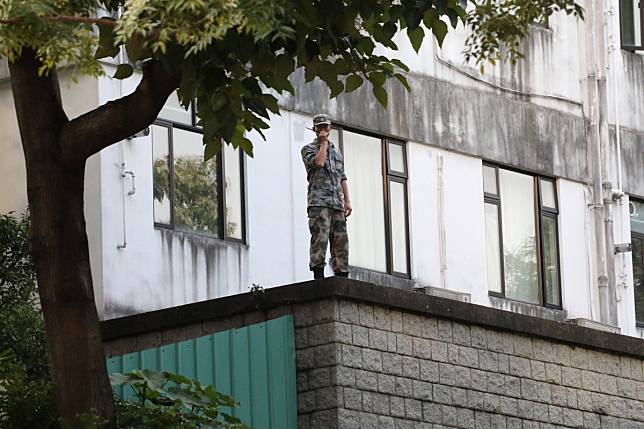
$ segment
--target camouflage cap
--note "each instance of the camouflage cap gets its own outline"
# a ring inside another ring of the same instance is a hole
[[[329,115],[322,113],[320,114],[316,114],[313,118],[313,125],[315,126],[325,124],[331,125],[331,120],[329,116]]]

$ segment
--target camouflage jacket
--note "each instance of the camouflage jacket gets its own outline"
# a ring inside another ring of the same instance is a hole
[[[308,187],[308,207],[326,207],[338,210],[344,210],[344,199],[340,181],[347,179],[344,170],[344,161],[341,152],[334,146],[332,142],[329,142],[327,158],[323,167],[316,167],[314,159],[320,149],[320,145],[316,139],[312,142],[304,146],[301,151],[302,157],[307,171]]]

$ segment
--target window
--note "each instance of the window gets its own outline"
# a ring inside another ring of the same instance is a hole
[[[631,200],[630,205],[632,253],[633,271],[636,319],[638,326],[644,326],[644,201]]]
[[[350,265],[408,278],[410,270],[407,181],[407,163],[404,143],[396,140],[360,133],[341,127],[335,126],[331,136],[331,141],[338,143],[343,152],[354,213],[348,218],[348,233],[350,245]]]
[[[640,0],[620,0],[620,16],[621,38],[621,44],[624,49],[636,50],[640,50],[644,49],[644,9],[641,4]]]
[[[561,308],[561,297],[558,243],[558,213],[556,187],[553,179],[537,177],[487,164],[483,164],[483,171],[485,227],[488,289],[490,294],[548,307]]]
[[[152,126],[153,154],[153,192],[154,222],[158,226],[215,236],[223,239],[241,241],[245,240],[243,185],[243,154],[226,144],[221,152],[205,163],[201,129],[196,124],[193,106],[187,111],[181,107],[175,95],[172,95],[160,113],[159,118]]]

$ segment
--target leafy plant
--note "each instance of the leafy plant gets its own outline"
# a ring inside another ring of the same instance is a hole
[[[233,398],[216,391],[211,385],[204,386],[199,382],[177,374],[144,369],[130,372],[125,374],[116,373],[109,375],[113,385],[132,389],[137,401],[133,402],[121,400],[116,401],[119,428],[138,428],[189,429],[206,427],[210,428],[249,429],[240,419],[221,411],[221,407],[238,407],[239,405]]]

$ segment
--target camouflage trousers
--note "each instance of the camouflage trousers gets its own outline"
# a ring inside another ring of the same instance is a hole
[[[346,220],[343,211],[322,207],[308,207],[309,224],[309,228],[311,236],[310,247],[310,262],[309,266],[312,271],[316,268],[321,268],[326,265],[325,260],[327,245],[330,241],[331,261],[331,265],[334,273],[349,272],[348,261],[349,250]]]

